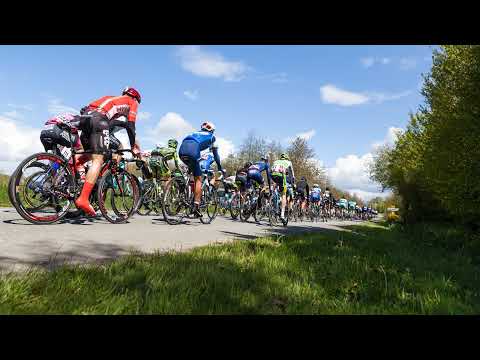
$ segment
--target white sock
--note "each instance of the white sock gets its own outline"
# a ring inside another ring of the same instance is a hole
[[[285,213],[285,209],[283,208],[282,207],[281,214],[282,219],[283,218]]]

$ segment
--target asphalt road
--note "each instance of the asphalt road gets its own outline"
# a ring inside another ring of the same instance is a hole
[[[192,220],[180,225],[167,225],[160,216],[150,216],[144,217],[137,215],[131,218],[128,223],[115,225],[109,223],[102,218],[66,220],[61,223],[50,225],[33,225],[21,218],[13,208],[0,208],[0,271],[4,272],[25,270],[33,266],[51,268],[62,263],[89,263],[110,260],[133,251],[147,253],[171,251],[183,251],[198,246],[229,241],[254,239],[258,236],[273,234],[281,234],[296,232],[325,231],[326,229],[342,231],[337,225],[345,226],[356,222],[339,222],[333,221],[326,223],[316,222],[289,223],[287,228],[281,226],[271,227],[264,223],[259,225],[252,222],[246,223],[219,216],[210,225],[202,225],[199,220]]]

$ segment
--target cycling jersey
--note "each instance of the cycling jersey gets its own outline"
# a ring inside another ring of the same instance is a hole
[[[350,201],[348,203],[349,208],[354,209],[356,206],[356,202]]]
[[[202,176],[202,170],[199,163],[201,157],[201,151],[208,149],[212,151],[214,159],[220,172],[222,169],[218,152],[218,146],[214,135],[207,131],[197,131],[184,138],[180,147],[179,152],[180,157],[185,164],[187,165],[194,176]]]
[[[215,136],[211,133],[206,131],[199,131],[191,134],[184,138],[184,142],[189,140],[193,140],[197,143],[198,143],[200,147],[200,151],[202,151],[208,149],[208,148],[212,150],[218,147]]]
[[[269,188],[271,184],[271,179],[270,168],[268,162],[261,160],[252,165],[248,168],[248,178],[255,181],[256,182],[261,185],[263,185],[264,181],[261,172],[266,171]]]
[[[210,172],[211,170],[210,168],[214,161],[214,156],[210,153],[202,155],[200,162],[200,167],[204,173]]]
[[[287,183],[289,184],[294,181],[294,176],[293,167],[291,161],[287,160],[279,160],[275,161],[272,166],[271,173],[272,178],[277,185],[278,185],[281,193],[286,194],[288,190],[290,195],[290,189],[287,188]],[[288,174],[288,179],[286,178]]]
[[[89,110],[94,110],[106,116],[110,120],[114,119],[117,117],[124,116],[131,122],[135,122],[137,116],[138,102],[130,96],[126,95],[120,96],[105,96],[99,99],[92,102],[88,105]]]
[[[52,150],[55,145],[61,145],[66,147],[70,147],[70,136],[68,132],[60,127],[60,126],[64,125],[69,128],[70,132],[72,135],[71,141],[75,150],[81,150],[81,143],[78,134],[78,116],[68,113],[58,115],[46,121],[43,129],[40,134],[40,139],[46,151]]]
[[[321,189],[317,187],[316,187],[312,189],[311,194],[310,193],[311,200],[315,202],[320,200],[321,198]]]
[[[150,167],[157,178],[163,177],[167,177],[171,175],[171,171],[176,171],[181,172],[179,165],[178,160],[176,149],[168,147],[157,147],[151,151],[149,163]]]

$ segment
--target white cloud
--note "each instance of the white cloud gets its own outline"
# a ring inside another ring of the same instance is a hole
[[[4,112],[3,115],[8,118],[19,119],[23,118],[23,115],[19,112],[16,110],[11,110],[13,111]]]
[[[331,104],[335,104],[341,106],[349,106],[360,105],[370,103],[380,103],[387,101],[396,100],[409,95],[413,92],[409,91],[405,91],[398,93],[391,94],[374,92],[364,92],[360,93],[344,90],[330,84],[320,87],[321,98],[324,103]]]
[[[369,201],[376,197],[380,197],[385,198],[392,194],[391,193],[390,191],[380,192],[373,192],[365,191],[358,189],[350,189],[349,192],[359,197],[363,200],[365,201]]]
[[[336,104],[342,106],[347,106],[358,105],[366,103],[370,100],[366,95],[360,93],[356,93],[340,89],[330,84],[326,85],[321,87],[321,97],[324,103],[332,104]]]
[[[191,90],[185,90],[183,93],[187,98],[193,101],[196,101],[198,98],[198,90],[193,91]]]
[[[204,50],[199,46],[180,46],[176,54],[180,59],[181,65],[183,69],[192,73],[197,76],[215,78],[221,78],[225,81],[237,81],[241,80],[249,69],[247,65],[240,61],[231,61],[224,58],[221,54],[214,52]]]
[[[17,110],[32,111],[33,111],[33,106],[31,105],[20,105],[9,103],[10,104],[6,104],[10,107]]]
[[[127,131],[120,131],[114,134],[114,135],[121,143],[124,149],[129,149],[131,148],[128,136],[129,135],[125,132]]]
[[[388,94],[372,92],[373,93],[367,93],[368,98],[369,96],[369,101],[377,103],[380,103],[386,101],[396,100],[409,95],[413,92],[411,91],[405,91],[400,93],[392,94]]]
[[[386,197],[391,193],[380,191],[380,185],[370,180],[368,169],[373,160],[373,153],[369,152],[361,156],[351,154],[337,159],[334,167],[327,168],[327,173],[332,183],[339,188],[356,194],[364,200],[369,200],[376,196]],[[393,145],[398,138],[403,129],[394,127],[390,127],[383,141],[376,142],[372,144],[372,150],[374,150],[379,146],[386,144]]]
[[[299,137],[307,141],[311,139],[316,133],[316,129],[312,129],[304,132],[298,133],[293,137],[290,137],[285,139],[287,142],[291,142],[295,140],[295,138]]]
[[[405,57],[400,59],[400,68],[403,70],[409,70],[415,68],[417,64],[417,60],[415,58],[409,57]]]
[[[4,116],[0,116],[0,133],[8,135],[0,137],[0,147],[2,150],[0,153],[0,166],[2,170],[10,173],[17,167],[21,160],[32,154],[43,150],[43,147],[39,139],[40,129],[31,128],[20,124],[13,119]]]
[[[187,134],[194,131],[195,129],[192,125],[183,118],[180,114],[172,112],[167,112],[159,121],[154,128],[150,129],[147,136],[154,144],[164,141],[165,142],[171,138],[175,138],[180,141],[180,138],[184,137]]]
[[[361,62],[364,67],[368,68],[373,66],[375,62],[375,58],[371,57],[368,57],[360,59]]]
[[[398,139],[398,136],[403,133],[404,129],[395,127],[390,127],[387,131],[385,138],[381,141],[374,142],[372,145],[373,150],[375,150],[384,145],[393,146]]]
[[[225,138],[221,137],[217,137],[216,140],[218,144],[218,148],[220,159],[222,160],[226,158],[235,151],[235,147],[233,143],[229,140]]]
[[[61,99],[53,98],[55,99],[50,99],[48,103],[48,112],[53,115],[56,115],[64,113],[73,113],[75,114],[79,112],[78,110],[70,106],[63,104]]]
[[[137,115],[137,119],[139,120],[143,120],[143,121],[147,120],[151,118],[151,113],[147,112],[139,112]]]
[[[387,57],[364,57],[366,58],[361,58],[360,61],[365,68],[369,68],[374,66],[376,64],[388,65],[391,61],[391,59]]]
[[[197,129],[194,126],[184,119],[179,113],[169,112],[160,119],[156,126],[148,131],[148,135],[144,137],[147,141],[149,141],[154,145],[159,144],[163,145],[167,143],[168,139],[173,138],[177,139],[180,144],[184,137]],[[221,159],[225,158],[235,151],[235,145],[229,140],[222,137],[216,137],[219,149],[219,154]]]
[[[283,72],[279,72],[281,73],[276,73],[263,75],[258,77],[260,79],[265,79],[269,80],[274,83],[287,83],[288,81],[287,73]]]

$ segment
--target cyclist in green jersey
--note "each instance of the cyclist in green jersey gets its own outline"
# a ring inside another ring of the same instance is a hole
[[[294,173],[292,164],[287,154],[283,153],[280,157],[280,159],[274,162],[271,169],[271,173],[273,181],[277,184],[282,195],[281,200],[281,219],[285,224],[285,209],[287,202],[287,183],[294,185],[295,181]]]
[[[168,142],[168,147],[161,147],[157,145],[155,149],[151,151],[151,155],[149,163],[151,169],[153,173],[156,178],[167,178],[171,176],[172,172],[176,173],[181,171],[179,164],[179,157],[177,151],[178,141],[175,139],[169,139]]]

